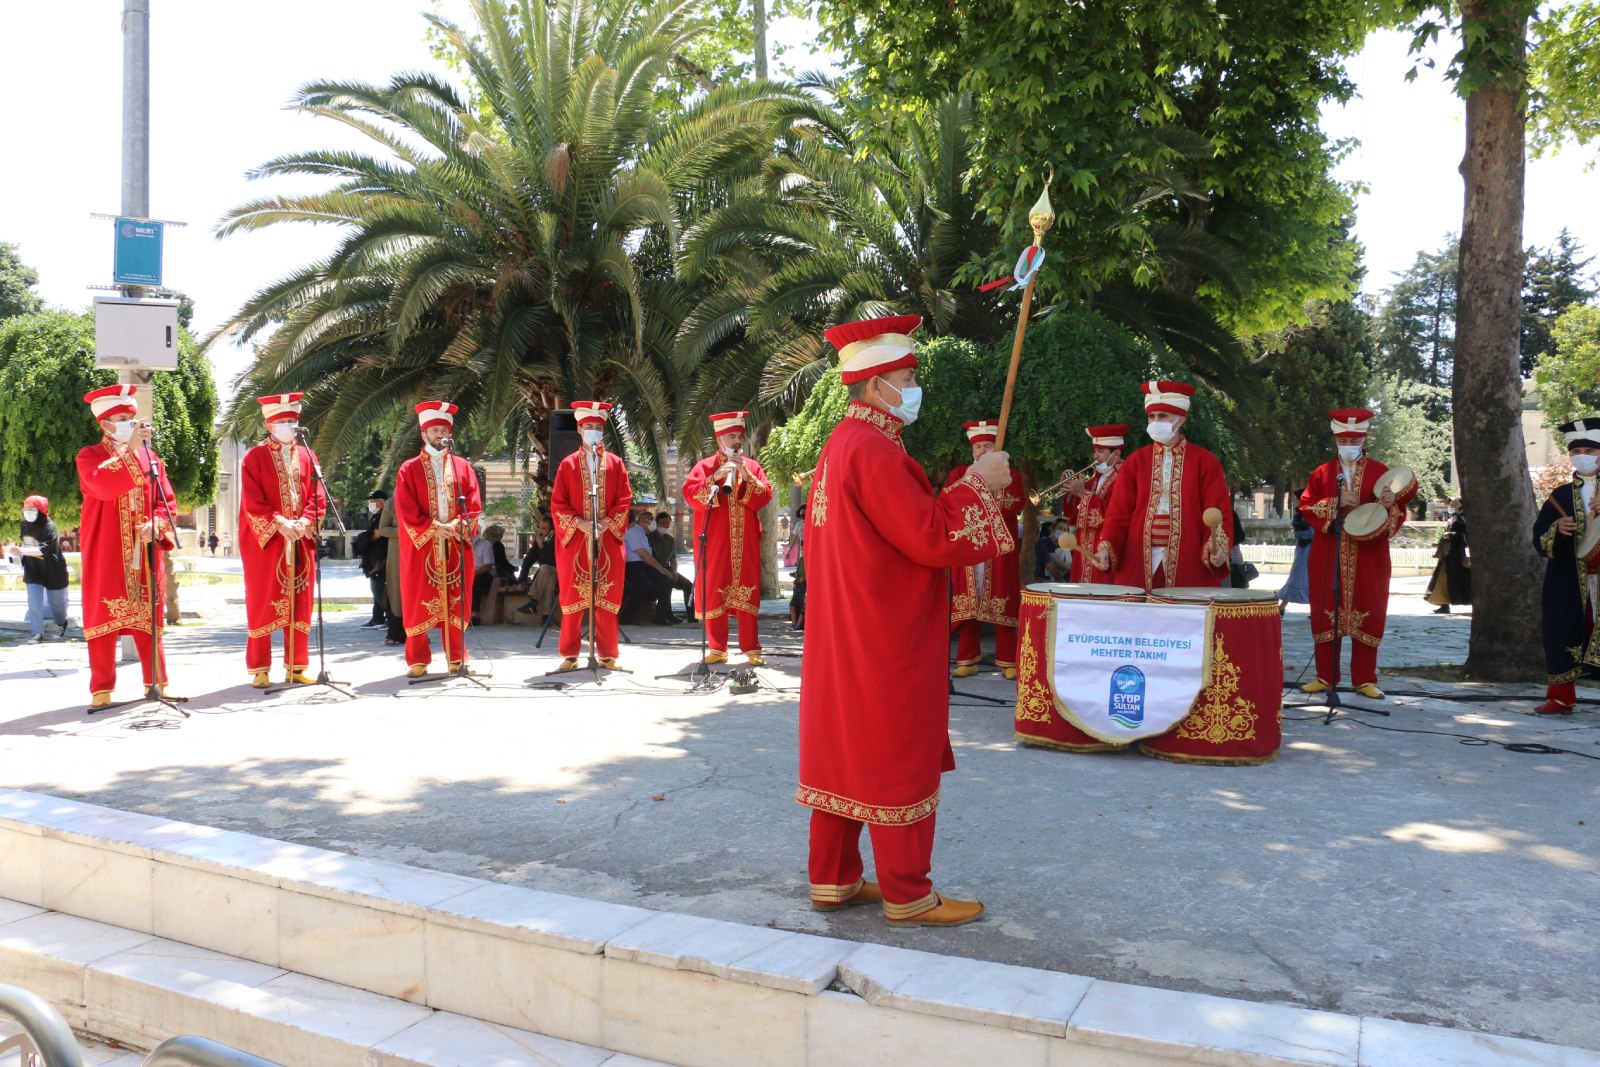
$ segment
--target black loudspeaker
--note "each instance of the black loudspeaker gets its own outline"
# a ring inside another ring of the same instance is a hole
[[[549,414],[549,433],[548,446],[549,472],[552,478],[563,459],[581,449],[581,436],[578,430],[575,414],[572,409],[554,409]]]

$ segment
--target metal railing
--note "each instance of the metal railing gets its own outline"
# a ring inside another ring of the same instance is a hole
[[[0,1060],[12,1053],[20,1054],[21,1067],[83,1067],[81,1050],[70,1028],[52,1005],[34,993],[14,986],[0,985],[0,1019],[7,1019],[20,1026],[22,1033],[0,1041]],[[195,1036],[178,1036],[162,1042],[144,1060],[143,1067],[283,1067],[278,1064],[206,1038]]]
[[[14,986],[0,985],[0,1018],[8,1019],[21,1027],[21,1033],[0,1042],[0,1058],[14,1052],[20,1053],[21,1067],[82,1067],[81,1051],[71,1030],[58,1012],[46,1000],[31,992]]]

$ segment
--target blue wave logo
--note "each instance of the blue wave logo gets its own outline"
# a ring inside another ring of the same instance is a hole
[[[1129,728],[1136,728],[1143,724],[1146,682],[1143,672],[1138,668],[1131,665],[1123,665],[1114,672],[1111,679],[1108,707],[1108,715],[1115,722]]]

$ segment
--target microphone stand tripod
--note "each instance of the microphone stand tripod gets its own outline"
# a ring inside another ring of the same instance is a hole
[[[151,528],[151,541],[141,549],[141,565],[145,574],[150,606],[151,681],[146,687],[143,697],[137,700],[111,704],[101,708],[89,708],[87,713],[92,715],[99,711],[154,702],[188,719],[192,714],[178,705],[187,698],[166,696],[164,689],[167,679],[164,664],[164,645],[158,617],[158,602],[165,602],[165,587],[158,593],[156,586],[157,569],[155,511],[155,497],[159,493],[166,515],[175,513],[161,480],[158,457],[148,446],[144,446],[149,459],[149,469],[144,472],[149,482],[145,496],[145,517]],[[176,526],[169,523],[173,536],[175,549],[182,546]]]
[[[316,599],[319,672],[312,684],[324,686],[352,699],[357,695],[341,686],[345,684],[333,680],[327,670],[325,651],[324,608],[324,593],[322,577],[320,535],[314,535],[312,539],[313,581]],[[303,444],[310,456],[315,482],[334,518],[341,537],[348,532],[336,503],[328,491],[320,463],[307,440]],[[297,567],[291,572],[290,607],[291,624],[293,616],[294,584],[297,577]],[[293,649],[292,626],[288,637],[288,648]],[[298,688],[306,683],[291,683],[287,688]],[[281,691],[269,688],[268,693]],[[305,432],[302,428],[298,433],[303,436]]]

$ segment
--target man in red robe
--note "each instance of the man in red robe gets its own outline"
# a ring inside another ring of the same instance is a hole
[[[311,452],[297,443],[302,393],[259,397],[270,439],[247,450],[241,464],[240,545],[244,573],[247,626],[246,665],[255,688],[267,688],[274,632],[284,631],[284,661],[287,682],[306,685],[313,681],[302,673],[309,665],[309,640],[314,589],[316,537],[327,502],[315,477]]]
[[[1141,383],[1148,431],[1153,443],[1135,451],[1123,464],[1114,482],[1093,565],[1103,572],[1115,573],[1115,583],[1147,589],[1178,587],[1217,587],[1229,571],[1230,536],[1226,520],[1213,529],[1204,524],[1205,513],[1212,508],[1220,521],[1232,512],[1223,467],[1211,452],[1186,440],[1182,433],[1195,387],[1183,382],[1150,381]]]
[[[995,627],[995,662],[1008,681],[1016,678],[1017,615],[1020,604],[1021,576],[1015,546],[1009,551],[971,565],[952,568],[951,625],[957,636],[956,677],[976,675],[981,657],[981,622]],[[1010,469],[1010,484],[996,494],[1010,530],[1017,530],[1026,488],[1019,472]],[[999,424],[991,419],[963,424],[975,462],[994,449]],[[950,472],[943,488],[947,490],[959,484],[971,467],[961,463]]]
[[[1374,412],[1363,409],[1336,409],[1329,412],[1338,456],[1312,471],[1300,500],[1300,511],[1314,532],[1309,561],[1311,616],[1317,671],[1317,678],[1301,687],[1307,694],[1329,691],[1340,679],[1339,648],[1343,635],[1351,637],[1351,680],[1357,693],[1374,700],[1385,696],[1377,684],[1377,651],[1385,630],[1391,566],[1388,542],[1404,524],[1406,506],[1417,491],[1415,479],[1397,495],[1385,482],[1388,467],[1364,455],[1364,440]],[[1384,511],[1381,522],[1372,531],[1345,529],[1344,521],[1359,505],[1376,502]],[[1335,597],[1335,564],[1337,559],[1339,590]]]
[[[929,878],[940,775],[955,766],[948,735],[947,624],[948,568],[973,564],[1014,548],[1014,534],[996,495],[1009,484],[1007,455],[996,450],[978,460],[959,483],[936,495],[923,469],[904,450],[900,432],[916,417],[921,400],[910,333],[921,323],[917,315],[905,315],[833,327],[826,336],[838,349],[851,403],[821,451],[806,515],[807,623],[800,702],[798,802],[811,808],[809,872],[813,907],[826,912],[854,904],[881,903],[887,922],[903,926],[954,926],[979,917],[983,904],[940,897]],[[879,882],[865,882],[859,839],[863,822],[869,825]]]
[[[159,639],[164,623],[165,553],[175,547],[168,504],[174,497],[163,466],[148,447],[152,432],[136,423],[136,385],[116,385],[94,390],[84,396],[102,429],[102,440],[79,451],[76,463],[83,500],[80,541],[82,580],[83,629],[88,648],[92,708],[109,707],[116,678],[116,651],[119,636],[130,635],[138,652],[146,688],[155,683],[166,696],[166,669]],[[153,464],[160,487],[150,484]]]
[[[632,494],[625,461],[605,448],[604,433],[612,404],[595,401],[572,402],[583,444],[581,449],[563,458],[555,473],[550,504],[556,529],[556,559],[562,617],[559,644],[562,670],[575,669],[581,645],[583,620],[593,604],[593,639],[599,664],[608,670],[617,668],[618,626],[625,566],[624,543]]]
[[[465,633],[469,621],[464,609],[470,602],[473,542],[482,505],[476,473],[468,461],[454,453],[452,435],[456,405],[429,400],[415,406],[423,443],[422,451],[402,464],[397,474],[394,500],[399,534],[401,593],[406,659],[410,677],[424,677],[432,658],[430,631],[439,627],[448,670],[458,670],[467,660]]]
[[[1074,475],[1069,478],[1061,510],[1072,517],[1076,528],[1077,549],[1073,556],[1069,581],[1085,583],[1111,583],[1113,578],[1110,572],[1100,570],[1085,561],[1097,555],[1113,485],[1122,463],[1122,456],[1128,424],[1105,424],[1086,428],[1092,447],[1093,473],[1085,480]]]
[[[693,544],[697,553],[695,585],[697,604],[706,632],[708,650],[705,663],[726,663],[730,614],[737,617],[740,648],[752,666],[764,665],[758,627],[760,602],[762,525],[758,514],[771,500],[773,490],[759,462],[743,455],[747,412],[739,411],[711,415],[718,452],[693,466],[681,491],[694,510]],[[698,548],[700,534],[705,534],[704,549]]]

